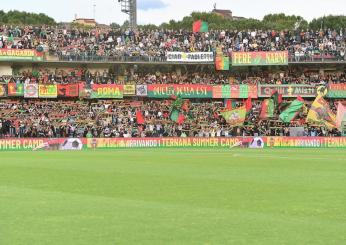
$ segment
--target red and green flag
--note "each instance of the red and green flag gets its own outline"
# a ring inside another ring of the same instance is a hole
[[[274,117],[274,112],[275,108],[274,101],[273,99],[265,99],[262,103],[260,117],[260,119],[265,119]]]
[[[277,108],[282,102],[282,94],[279,94],[278,91],[274,91],[271,96],[272,100],[273,98],[275,108]]]
[[[185,118],[184,114],[180,113],[181,112],[177,109],[175,108],[171,111],[170,115],[170,119],[175,122],[179,124],[183,124],[185,120]]]
[[[24,95],[24,84],[14,83],[8,83],[8,96],[19,96],[23,97]]]
[[[232,126],[242,126],[244,123],[246,116],[246,109],[244,106],[237,109],[231,110],[222,111],[220,114],[223,116],[227,123],[231,125]]]
[[[300,97],[299,97],[291,103],[279,116],[279,117],[283,122],[288,123],[295,119],[301,109],[303,108],[304,104],[304,100]]]
[[[199,32],[208,32],[208,23],[204,21],[200,20],[196,21],[193,24],[193,31],[194,33]]]
[[[249,113],[252,108],[252,104],[251,97],[250,97],[245,101],[244,105],[246,109],[246,112]]]
[[[231,110],[235,108],[236,106],[236,101],[229,99],[225,99],[224,102],[224,106],[226,109],[227,110]]]
[[[229,70],[230,64],[229,57],[223,56],[216,56],[215,61],[216,70],[222,71],[223,70]]]

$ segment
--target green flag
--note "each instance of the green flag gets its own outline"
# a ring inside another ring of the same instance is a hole
[[[292,102],[288,107],[287,109],[282,112],[279,116],[279,117],[283,122],[288,123],[295,119],[295,118],[304,104],[304,100],[302,98],[298,98]]]

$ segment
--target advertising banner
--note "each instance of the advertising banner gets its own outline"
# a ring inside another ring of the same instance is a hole
[[[147,86],[148,85],[136,85],[136,95],[142,97],[146,97],[148,95]]]
[[[170,62],[186,62],[201,63],[210,62],[214,63],[214,56],[213,52],[193,52],[189,53],[183,52],[167,52],[167,61]]]
[[[255,85],[247,85],[243,84],[245,85],[223,85],[213,86],[213,98],[249,98],[249,97],[253,98],[257,98],[258,96],[257,86]]]
[[[269,51],[267,52],[232,52],[232,66],[260,66],[281,65],[288,65],[288,51]]]
[[[79,85],[77,84],[68,84],[64,85],[60,84],[58,86],[58,97],[64,97],[62,98],[73,97],[78,97],[79,95]]]
[[[124,90],[123,89],[123,85],[107,84],[94,84],[90,87],[92,88],[91,94],[91,98],[94,99],[106,99],[119,98],[123,98],[123,94]]]
[[[124,93],[123,91],[124,96],[135,96],[136,94],[136,85],[123,85],[124,89]]]
[[[328,86],[328,92],[327,97],[332,98],[346,98],[346,84],[334,84],[330,83]]]
[[[7,96],[6,87],[7,87],[6,84],[0,84],[0,98],[5,97]]]
[[[24,97],[27,98],[38,98],[38,88],[39,90],[38,84],[24,84]]]
[[[346,148],[346,137],[241,137],[219,138],[186,138],[174,137],[172,138],[60,138],[56,139],[38,138],[29,138],[19,139],[15,138],[5,139],[0,139],[0,151],[28,151],[51,150],[73,150],[106,149],[129,148],[211,148],[226,148],[239,146],[253,148],[261,148],[265,147],[272,148]]]
[[[8,88],[7,92],[8,96],[19,97],[23,97],[24,95],[24,84],[10,83],[8,83]]]
[[[311,85],[298,85],[294,84],[280,85],[271,85],[267,84],[269,85],[258,85],[258,97],[271,97],[272,93],[276,91],[284,97],[295,97],[299,96],[304,97],[316,97],[316,95],[317,91],[315,86]]]
[[[155,98],[169,98],[174,95],[179,96],[183,98],[212,98],[213,96],[213,87],[210,85],[176,85],[170,84],[164,85],[160,84],[158,85],[149,85],[147,86],[148,90],[148,97]]]
[[[346,148],[346,137],[264,137],[266,138],[265,142],[267,147],[282,148],[337,148]]]
[[[50,150],[83,150],[86,146],[86,138],[59,138],[55,139],[39,138],[24,138],[22,139],[0,139],[0,151],[27,151]]]
[[[39,98],[57,98],[58,93],[57,90],[57,85],[47,85],[39,84]]]
[[[29,61],[43,61],[44,53],[42,52],[38,52],[37,50],[31,49],[0,49],[0,61],[16,61],[20,60]]]

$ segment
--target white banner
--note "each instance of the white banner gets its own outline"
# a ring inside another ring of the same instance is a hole
[[[181,52],[167,52],[167,61],[174,62],[214,62],[214,57],[213,52],[193,52],[189,53]]]
[[[24,84],[24,98],[38,98],[38,86],[39,88],[38,84],[31,84],[27,83],[29,84]]]
[[[147,85],[137,85],[136,88],[136,95],[139,96],[147,96]]]

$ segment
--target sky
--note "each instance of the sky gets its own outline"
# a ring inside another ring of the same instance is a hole
[[[346,0],[246,0],[151,0],[137,0],[138,10],[138,14],[137,19],[139,24],[160,24],[163,22],[167,22],[172,19],[176,20],[180,20],[194,11],[210,12],[216,2],[217,9],[230,9],[235,16],[240,16],[248,18],[253,18],[262,19],[264,15],[272,13],[283,13],[291,15],[298,15],[302,16],[309,21],[316,17],[332,14],[335,15],[346,15]],[[127,19],[127,15],[121,12],[118,0],[0,0],[0,9],[6,11],[15,10],[39,13],[44,13],[52,17],[58,22],[69,22],[73,20],[76,14],[80,18],[93,18],[93,5],[96,5],[95,10],[95,15],[97,23],[108,24],[115,22],[121,24]]]

